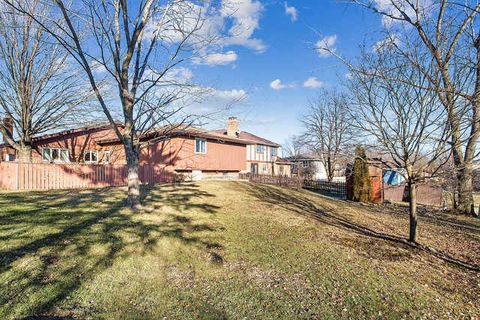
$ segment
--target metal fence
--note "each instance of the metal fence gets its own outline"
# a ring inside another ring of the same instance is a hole
[[[292,188],[304,188],[328,196],[344,199],[346,198],[347,194],[346,182],[340,181],[316,180],[308,180],[295,176],[267,175],[241,174],[239,179],[244,179],[254,183],[258,183],[269,184]]]
[[[310,190],[321,193],[321,194],[337,198],[345,199],[347,197],[347,193],[346,182],[340,181],[316,180],[304,180],[303,187]]]

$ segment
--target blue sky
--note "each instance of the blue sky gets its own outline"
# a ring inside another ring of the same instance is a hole
[[[291,135],[300,133],[302,129],[298,119],[306,109],[309,99],[318,94],[319,88],[313,88],[320,83],[323,88],[336,87],[347,72],[345,68],[335,57],[319,54],[315,49],[315,44],[323,38],[330,42],[339,54],[352,59],[359,51],[359,46],[365,42],[369,45],[380,39],[381,22],[380,18],[361,8],[338,0],[291,0],[287,2],[276,0],[265,1],[245,0],[238,0],[248,7],[251,16],[252,8],[256,9],[258,23],[249,37],[261,42],[266,49],[260,50],[241,44],[226,45],[221,53],[230,55],[228,61],[222,61],[223,65],[214,65],[196,64],[189,66],[196,78],[226,92],[230,90],[244,90],[248,96],[244,102],[234,106],[228,113],[240,117],[242,130],[246,130],[272,140],[282,143]],[[221,121],[209,124],[212,128],[221,126]],[[310,88],[304,87],[304,83],[311,76]],[[294,16],[293,11],[296,11],[296,21]],[[253,23],[249,18],[247,23]],[[277,79],[281,81],[272,84]]]

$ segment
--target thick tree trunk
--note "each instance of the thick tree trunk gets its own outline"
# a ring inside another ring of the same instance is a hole
[[[459,169],[458,180],[458,199],[457,212],[468,215],[475,215],[473,193],[473,175],[472,164],[464,163],[463,168]]]
[[[18,161],[23,163],[27,163],[32,162],[32,149],[30,145],[27,145],[23,144],[17,149],[18,157]]]
[[[414,180],[409,179],[408,185],[409,199],[409,214],[410,218],[409,235],[409,241],[415,243],[417,239],[417,209],[416,188],[416,184]]]
[[[140,203],[140,189],[139,166],[139,152],[138,147],[131,142],[127,142],[125,145],[126,158],[127,162],[128,178],[128,187],[127,206],[130,208],[135,209],[139,207]]]

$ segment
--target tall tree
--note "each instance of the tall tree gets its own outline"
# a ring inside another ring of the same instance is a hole
[[[355,123],[364,134],[367,141],[376,145],[384,152],[388,154],[397,167],[404,168],[399,173],[403,175],[408,183],[410,222],[409,241],[417,242],[417,212],[416,189],[417,183],[436,174],[448,158],[449,149],[447,143],[449,129],[446,112],[440,103],[437,94],[429,89],[422,89],[428,81],[424,75],[416,68],[405,63],[403,59],[384,50],[375,54],[364,55],[361,61],[363,65],[356,70],[369,70],[369,76],[362,72],[353,72],[349,85],[353,96],[351,110]],[[416,82],[415,87],[401,79]]]
[[[347,95],[334,91],[329,91],[325,90],[320,92],[316,98],[310,102],[309,110],[302,120],[306,131],[304,135],[306,141],[320,158],[326,170],[328,181],[332,181],[334,177],[336,168],[340,158],[345,156],[348,152],[349,148],[352,144],[353,134],[353,128],[349,119]]]
[[[355,150],[355,157],[353,169],[353,200],[366,203],[371,201],[371,185],[369,171],[369,166],[368,159],[366,155],[365,150],[362,146],[357,146]]]
[[[117,137],[124,147],[128,170],[128,189],[127,206],[134,208],[140,205],[139,175],[138,171],[142,137],[161,125],[176,123],[174,127],[181,128],[192,123],[192,118],[174,103],[185,97],[185,89],[191,87],[188,77],[184,77],[179,66],[202,51],[204,47],[216,39],[206,22],[209,10],[215,9],[210,1],[169,0],[142,0],[138,1],[110,0],[97,1],[91,0],[84,0],[66,3],[62,0],[48,1],[53,11],[50,23],[44,23],[32,8],[17,0],[3,0],[18,10],[31,16],[64,47],[82,68],[103,111]],[[114,119],[115,115],[121,116],[122,130]],[[104,81],[110,90],[102,90],[101,85]],[[51,28],[51,23],[62,25],[56,29]],[[117,93],[113,96],[111,92],[116,89]]]
[[[447,113],[450,132],[450,140],[458,183],[457,187],[459,196],[458,210],[467,214],[474,214],[472,177],[473,173],[473,162],[477,154],[477,146],[480,135],[480,34],[479,25],[480,4],[478,0],[459,1],[445,0],[434,1],[420,0],[350,0],[353,2],[369,9],[381,15],[385,26],[386,40],[391,43],[390,49],[402,57],[421,72],[427,81],[423,86],[435,92]],[[418,84],[402,79],[411,85]]]
[[[32,17],[18,12],[11,7],[3,5],[0,14],[0,118],[8,117],[13,125],[15,135],[0,122],[0,131],[3,135],[5,140],[17,151],[19,161],[28,162],[32,160],[32,138],[53,129],[66,126],[74,120],[74,116],[80,112],[79,108],[91,97],[83,87],[77,73],[72,69],[68,67],[67,53],[62,46],[54,43],[52,36],[37,24]],[[43,22],[48,13],[48,8],[39,0],[30,1],[35,13]]]

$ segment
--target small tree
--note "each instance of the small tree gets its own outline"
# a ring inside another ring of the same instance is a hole
[[[356,157],[354,162],[353,175],[353,200],[360,202],[370,202],[370,192],[371,188],[370,177],[369,173],[368,160],[363,147],[357,146],[355,151]]]
[[[404,169],[398,172],[403,175],[408,185],[410,222],[409,235],[409,241],[416,242],[417,236],[417,212],[416,191],[417,183],[435,175],[449,159],[448,155],[450,150],[447,143],[449,132],[449,126],[446,120],[447,116],[435,92],[422,88],[427,81],[425,75],[416,68],[408,65],[404,59],[385,50],[381,52],[365,54],[360,58],[358,69],[352,69],[352,74],[349,85],[352,93],[352,102],[351,110],[355,124],[362,131],[365,138],[379,147],[398,167]],[[416,86],[401,80],[416,81]]]

